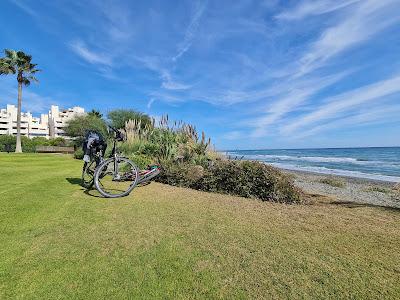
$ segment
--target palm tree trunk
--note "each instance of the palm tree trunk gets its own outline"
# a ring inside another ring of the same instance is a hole
[[[15,152],[18,153],[22,153],[21,140],[21,116],[22,98],[22,83],[20,82],[18,82],[18,98],[17,117],[17,128],[16,145]]]

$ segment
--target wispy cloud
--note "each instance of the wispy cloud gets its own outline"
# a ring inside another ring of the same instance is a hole
[[[188,27],[186,30],[184,38],[182,42],[178,45],[178,49],[177,54],[171,60],[175,61],[181,57],[184,53],[188,51],[191,46],[197,30],[199,26],[200,22],[200,20],[205,10],[207,5],[207,1],[204,1],[199,3]]]
[[[163,63],[159,57],[149,56],[145,56],[141,57],[135,57],[136,60],[140,62],[147,68],[159,74],[159,76],[162,82],[161,83],[161,87],[168,90],[185,90],[190,88],[192,86],[177,81],[173,79],[171,74],[166,67],[162,66]]]
[[[298,131],[306,126],[309,126],[322,121],[326,121],[330,119],[340,117],[341,113],[351,110],[372,101],[377,101],[383,97],[400,92],[400,75],[395,76],[395,77],[362,87],[330,98],[326,99],[327,104],[320,107],[314,111],[293,121],[281,129],[283,133],[288,134],[294,131]]]
[[[22,108],[24,111],[28,111],[32,113],[44,113],[49,109],[52,104],[60,105],[59,99],[56,100],[49,96],[44,96],[38,93],[31,91],[33,85],[28,88],[24,88],[22,94]],[[16,80],[10,77],[10,78],[0,80],[0,93],[1,97],[0,102],[1,105],[12,104],[17,105],[17,89]]]
[[[21,1],[17,0],[9,0],[13,3],[26,13],[35,18],[38,18],[39,16],[39,14],[33,9],[29,6],[25,4]]]
[[[312,96],[321,90],[338,81],[348,75],[350,72],[344,72],[339,74],[318,79],[317,78],[313,78],[304,82],[299,81],[297,82],[288,82],[286,86],[288,90],[286,94],[273,103],[267,110],[266,115],[256,120],[255,124],[257,128],[253,131],[252,136],[257,137],[264,136],[268,131],[268,126],[278,121],[288,113],[295,110]]]
[[[131,38],[135,31],[132,20],[134,19],[129,8],[125,4],[118,1],[94,1],[93,6],[97,7],[102,16],[104,16],[105,32],[109,38],[115,42],[123,43],[124,42]]]
[[[300,3],[291,10],[287,10],[281,13],[276,16],[277,19],[288,20],[298,20],[303,19],[309,16],[321,15],[327,13],[332,12],[350,5],[360,1],[361,0],[338,0],[334,1],[330,0],[307,0]]]
[[[166,70],[162,70],[161,74],[162,82],[162,87],[169,90],[185,90],[190,88],[192,86],[177,82],[173,80],[171,74]]]
[[[300,132],[292,137],[296,139],[301,139],[321,133],[327,131],[332,130],[336,130],[344,127],[348,127],[353,128],[356,126],[366,126],[370,125],[386,123],[390,123],[398,121],[398,116],[400,112],[400,105],[387,105],[383,107],[374,107],[367,110],[365,109],[355,113],[356,114],[346,117],[340,118],[337,120],[331,121],[321,125],[314,126],[307,130]]]
[[[302,76],[316,69],[323,67],[329,59],[369,39],[379,32],[396,22],[400,21],[400,14],[398,14],[395,6],[399,2],[396,0],[364,0],[355,9],[348,12],[345,18],[341,20],[338,24],[327,29],[323,32],[318,40],[314,42],[310,49],[300,60],[300,64],[299,69],[293,75],[297,77]]]
[[[147,109],[150,109],[154,102],[155,102],[155,98],[150,98],[150,99],[147,104]]]
[[[92,64],[98,64],[103,65],[112,66],[112,58],[108,55],[103,53],[99,53],[89,49],[83,41],[78,40],[70,43],[69,45],[74,52],[83,59],[88,62]]]

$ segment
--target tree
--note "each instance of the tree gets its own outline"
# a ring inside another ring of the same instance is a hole
[[[106,139],[108,133],[107,129],[107,125],[103,119],[93,115],[88,114],[86,115],[80,115],[76,116],[67,122],[66,127],[63,128],[67,136],[75,137],[79,145],[82,142],[85,135],[88,130],[92,130],[100,132]]]
[[[17,74],[18,90],[18,97],[17,120],[17,132],[15,153],[22,153],[21,140],[21,118],[22,96],[22,85],[29,86],[31,82],[38,82],[34,74],[41,70],[36,69],[37,64],[32,64],[32,56],[28,55],[21,51],[9,50],[4,50],[5,56],[6,57],[0,58],[0,75],[4,75]]]
[[[144,128],[148,123],[149,125],[152,123],[151,118],[147,115],[137,111],[130,109],[118,109],[116,110],[110,111],[108,114],[108,118],[110,121],[112,126],[117,129],[125,129],[125,123],[130,120],[140,120],[141,122],[141,126]]]
[[[103,116],[99,110],[93,109],[89,112],[88,111],[88,115],[93,116],[100,118],[104,117]]]

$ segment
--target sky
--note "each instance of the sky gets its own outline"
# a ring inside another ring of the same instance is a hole
[[[325,147],[400,146],[400,0],[249,0],[227,1],[223,0],[195,1],[135,1],[1,0],[0,5],[0,49],[22,50],[31,55],[42,71],[38,76],[40,83],[23,89],[23,109],[36,114],[47,112],[53,103],[62,107],[83,106],[86,110],[97,109],[104,113],[117,108],[132,108],[156,117],[166,114],[171,118],[194,124],[199,131],[204,130],[218,149],[308,148]],[[1,76],[0,81],[0,107],[16,103],[16,78]]]

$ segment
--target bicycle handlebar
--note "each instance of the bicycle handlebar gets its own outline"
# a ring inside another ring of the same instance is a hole
[[[115,139],[118,141],[120,141],[124,139],[124,137],[122,133],[118,130],[109,125],[108,126],[113,132],[114,130],[115,135]]]

